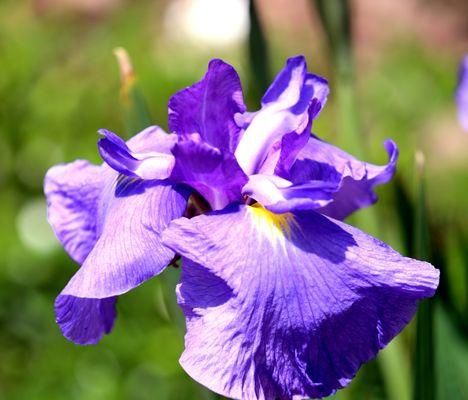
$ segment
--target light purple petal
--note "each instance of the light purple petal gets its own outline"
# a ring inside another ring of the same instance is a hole
[[[222,209],[230,203],[242,201],[242,196],[241,189],[247,181],[247,177],[240,168],[236,160],[232,154],[211,146],[203,141],[187,140],[180,140],[173,151],[176,161],[174,169],[170,179],[175,182],[188,185],[200,193],[207,201],[214,210]]]
[[[174,252],[161,244],[160,234],[170,221],[182,215],[186,206],[187,189],[175,186],[165,181],[135,179],[118,173],[104,164],[99,167],[80,160],[69,164],[56,166],[48,171],[45,181],[45,191],[48,202],[48,218],[54,230],[66,249],[75,260],[83,265],[58,297],[55,304],[56,319],[65,337],[79,344],[90,344],[98,342],[102,335],[110,331],[115,315],[116,296],[129,290],[160,272],[174,256]],[[135,152],[153,152],[170,153],[177,136],[165,134],[159,127],[149,127],[125,143],[111,132],[107,136],[119,149],[130,149]]]
[[[182,218],[173,222],[163,235],[164,242],[184,257],[181,282],[178,288],[178,298],[187,321],[186,348],[181,358],[181,366],[197,381],[226,397],[245,400],[259,400],[321,398],[348,384],[362,364],[373,358],[410,320],[415,313],[418,300],[433,295],[438,283],[439,272],[429,264],[403,257],[383,243],[354,228],[311,211],[278,217],[260,208],[241,206],[189,219]]]
[[[456,99],[458,115],[459,120],[461,125],[464,130],[468,132],[468,54],[463,57],[463,58],[460,64],[458,75],[458,83],[456,93]]]
[[[109,182],[106,190],[106,205],[105,218],[99,238],[81,267],[58,297],[56,303],[57,320],[65,336],[76,343],[83,344],[96,343],[102,334],[107,331],[109,313],[100,314],[98,310],[110,307],[108,299],[129,291],[146,280],[160,273],[174,256],[174,252],[161,243],[161,233],[172,219],[180,217],[184,211],[186,203],[186,193],[164,181],[150,181],[136,180],[126,177],[120,176],[115,182]],[[88,309],[94,313],[90,321],[82,319],[87,316],[82,309]],[[81,330],[80,325],[92,322],[93,326],[86,331]],[[74,336],[78,332],[82,332],[84,336],[80,337]]]
[[[386,140],[384,144],[389,157],[389,162],[385,165],[379,166],[360,161],[347,153],[313,136],[299,154],[288,175],[288,179],[297,184],[311,180],[333,180],[337,173],[343,177],[340,189],[334,194],[333,201],[319,211],[324,214],[341,220],[358,209],[369,206],[377,201],[377,196],[374,191],[375,186],[389,182],[395,173],[398,156],[398,148],[392,140]]]
[[[246,118],[236,117],[237,122],[244,127],[248,124],[235,152],[240,165],[247,174],[262,173],[270,173],[263,166],[267,158],[271,157],[271,152],[276,143],[280,142],[285,135],[293,133],[299,135],[310,126],[309,121],[316,116],[325,103],[328,92],[328,86],[326,80],[315,75],[307,73],[306,61],[303,55],[288,59],[286,66],[279,74],[262,99],[262,109],[256,113],[249,113]],[[308,112],[312,108],[314,113]]]
[[[112,172],[100,166],[93,165],[82,159],[71,163],[54,166],[47,172],[44,183],[44,190],[48,205],[48,219],[57,237],[71,257],[78,263],[82,263],[94,246],[97,239],[97,230],[99,201],[106,179]]]
[[[243,113],[245,108],[240,80],[234,68],[219,59],[214,59],[209,64],[207,73],[201,81],[173,95],[169,101],[169,126],[171,131],[183,137],[196,133],[208,144],[224,151],[234,152],[239,139],[240,129],[235,122],[234,117],[235,113]]]
[[[341,177],[337,175],[335,180],[310,181],[295,185],[291,182],[282,178],[275,176],[258,174],[250,176],[248,182],[243,188],[242,193],[256,200],[269,210],[275,213],[284,213],[296,210],[307,210],[321,208],[333,201],[333,195],[339,188]]]
[[[166,179],[170,174],[174,165],[174,158],[169,151],[175,143],[176,139],[176,135],[167,135],[159,127],[150,127],[136,136],[139,137],[141,151],[132,147],[131,141],[129,141],[129,145],[113,132],[103,129],[98,132],[105,137],[98,141],[99,152],[103,160],[115,170],[128,176],[150,180],[153,179]]]

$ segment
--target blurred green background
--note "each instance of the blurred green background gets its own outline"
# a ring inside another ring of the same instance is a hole
[[[331,93],[327,106],[314,126],[314,133],[374,163],[385,163],[382,141],[389,136],[398,143],[401,153],[397,177],[391,184],[378,189],[381,200],[371,209],[361,211],[349,220],[405,254],[430,259],[442,272],[441,286],[435,299],[424,305],[419,332],[415,321],[374,361],[363,367],[351,386],[334,397],[340,399],[468,399],[467,281],[468,253],[468,136],[458,125],[453,97],[458,61],[468,49],[468,8],[465,1],[369,0],[341,1],[257,1],[254,9],[244,0],[183,0],[161,1],[99,0],[0,0],[0,399],[218,399],[186,376],[177,361],[183,347],[183,332],[174,321],[172,292],[178,273],[172,269],[120,298],[115,329],[96,346],[79,347],[65,340],[54,322],[53,301],[77,267],[61,248],[46,221],[42,182],[46,170],[54,164],[84,158],[99,163],[96,129],[107,128],[129,138],[126,106],[121,106],[119,70],[111,51],[123,45],[131,55],[138,80],[138,87],[146,101],[153,122],[167,129],[167,100],[173,92],[200,79],[211,57],[223,58],[239,70],[250,109],[258,107],[259,92],[290,55],[305,53],[311,70],[330,79]],[[419,148],[426,158],[423,178],[414,171],[414,154]],[[430,387],[430,394],[421,394],[420,387]]]

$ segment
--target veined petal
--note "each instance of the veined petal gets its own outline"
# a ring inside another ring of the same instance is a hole
[[[460,64],[458,76],[458,82],[456,94],[456,100],[458,112],[458,117],[461,125],[464,130],[468,132],[468,54],[463,57],[463,58]]]
[[[171,131],[176,133],[182,138],[197,132],[203,140],[210,145],[224,151],[233,152],[237,145],[241,129],[237,125],[234,119],[235,114],[242,113],[246,110],[243,99],[242,89],[239,77],[233,67],[218,59],[214,59],[210,62],[205,76],[201,81],[173,95],[169,101],[169,126]]]
[[[342,220],[354,211],[377,202],[377,196],[374,191],[375,186],[389,182],[395,173],[398,156],[398,148],[392,140],[386,140],[384,144],[389,157],[389,162],[385,165],[379,166],[360,161],[347,153],[317,138],[312,136],[305,147],[299,153],[296,160],[288,174],[288,178],[295,183],[305,182],[309,180],[328,180],[336,174],[343,176],[340,188],[335,193],[331,202],[322,209],[317,211],[334,218]]]
[[[337,175],[335,180],[321,181],[308,181],[298,185],[277,176],[257,174],[249,176],[249,181],[243,188],[242,193],[256,200],[269,210],[275,213],[284,213],[296,210],[307,210],[321,208],[333,201],[333,194],[339,189],[341,177]]]
[[[188,185],[198,191],[207,201],[214,210],[222,209],[231,202],[240,202],[242,198],[241,190],[243,186],[247,181],[247,177],[239,166],[236,160],[232,154],[211,146],[203,141],[187,140],[180,140],[173,151],[176,161],[174,169],[170,178],[172,181]]]
[[[58,297],[56,303],[57,320],[65,337],[79,344],[87,344],[96,343],[102,334],[108,332],[110,311],[112,303],[109,299],[132,289],[146,280],[160,273],[174,256],[174,252],[161,243],[161,233],[172,219],[180,217],[183,213],[186,203],[186,193],[164,181],[143,181],[121,176],[114,182],[110,182],[106,192],[107,208],[105,218],[99,238],[81,267]],[[92,315],[82,310],[88,310]],[[91,325],[86,329],[81,327]]]
[[[413,317],[419,299],[433,295],[438,284],[439,274],[430,264],[403,257],[383,243],[354,228],[311,211],[277,216],[257,207],[242,206],[192,218],[173,221],[163,235],[163,242],[184,257],[181,282],[178,288],[178,299],[187,321],[186,348],[180,360],[183,367],[193,378],[217,393],[230,398],[246,400],[296,399],[325,397],[349,383],[361,365],[375,356]]]
[[[54,166],[47,172],[44,183],[44,190],[48,205],[48,220],[53,229],[55,234],[71,257],[77,262],[82,263],[94,246],[97,239],[97,234],[99,201],[106,178],[113,172],[100,166],[93,165],[86,160],[78,160],[71,163]]]
[[[148,147],[142,148],[140,153],[137,149],[132,150],[124,141],[113,132],[103,129],[98,132],[105,137],[98,141],[99,152],[104,161],[115,170],[127,176],[149,180],[156,179],[166,179],[172,171],[175,161],[173,155],[168,152],[168,143],[172,147],[175,143],[176,139],[176,135],[167,135],[159,127],[152,127],[142,132],[141,136]],[[159,147],[162,151],[152,150]],[[160,145],[156,144],[159,140]]]
[[[307,73],[306,61],[303,55],[288,59],[286,66],[279,74],[262,99],[262,109],[254,114],[249,114],[249,118],[236,117],[238,122],[245,125],[250,121],[236,149],[235,154],[240,166],[249,175],[260,171],[273,146],[287,134],[294,132],[299,135],[308,127],[309,120],[317,115],[325,101],[328,93],[328,86],[326,80],[315,75]],[[315,110],[313,114],[308,113],[311,107]]]

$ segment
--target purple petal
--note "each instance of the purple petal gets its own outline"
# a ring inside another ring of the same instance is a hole
[[[230,203],[235,202],[240,202],[242,199],[241,189],[247,181],[247,177],[240,168],[236,160],[232,154],[213,147],[201,141],[187,140],[181,140],[176,146],[173,151],[176,161],[174,169],[170,179],[175,182],[186,184],[198,191],[208,202],[213,210],[221,209]]]
[[[293,133],[298,135],[308,128],[310,120],[316,116],[325,102],[328,91],[328,85],[324,79],[312,74],[308,74],[305,58],[301,56],[288,59],[286,66],[279,74],[262,99],[262,109],[254,114],[249,114],[248,118],[237,117],[236,120],[244,126],[250,121],[236,149],[235,154],[243,170],[249,175],[260,172],[269,173],[262,166],[276,143],[281,141],[285,135]],[[310,114],[311,107],[314,111]]]
[[[245,111],[240,80],[234,68],[218,59],[214,59],[209,64],[207,73],[201,81],[173,95],[169,101],[169,129],[182,137],[196,133],[208,144],[221,150],[233,152],[238,143],[240,130],[234,119],[234,115]]]
[[[309,181],[301,184],[295,185],[291,182],[279,177],[266,175],[256,174],[258,175],[251,175],[248,182],[243,188],[242,193],[256,200],[269,210],[275,213],[283,213],[296,210],[302,210],[322,208],[333,200],[333,195],[339,188],[341,177],[337,176],[337,180],[319,181]]]
[[[277,216],[259,208],[243,206],[189,219],[182,218],[173,222],[163,235],[164,242],[185,258],[177,296],[187,321],[186,348],[181,358],[181,365],[192,377],[212,390],[226,397],[247,400],[264,400],[325,397],[349,383],[361,365],[374,357],[410,320],[415,313],[418,300],[433,295],[438,284],[439,274],[430,264],[403,257],[383,243],[346,224],[333,221],[313,211]]]
[[[128,176],[150,180],[153,179],[166,179],[170,174],[174,165],[174,158],[169,151],[175,143],[176,138],[175,135],[167,135],[159,127],[150,127],[136,136],[134,142],[140,143],[139,147],[141,152],[136,148],[131,149],[132,145],[132,140],[128,145],[122,139],[112,132],[104,129],[100,129],[99,133],[105,137],[98,141],[99,152],[103,160],[115,170]]]
[[[458,76],[458,82],[456,94],[456,100],[458,111],[458,117],[461,125],[464,130],[468,132],[468,54],[465,55],[460,64]]]
[[[77,344],[84,345],[96,344],[104,334],[108,334],[112,329],[116,316],[115,304],[117,297],[111,297],[103,299],[82,298],[65,295],[59,295],[55,302],[56,321],[65,337]]]
[[[360,161],[347,153],[313,136],[309,139],[308,144],[301,150],[287,177],[296,184],[312,180],[334,180],[337,173],[343,177],[340,189],[334,194],[333,201],[318,211],[331,217],[342,220],[353,212],[361,208],[369,206],[377,201],[377,196],[374,191],[375,186],[389,182],[395,173],[398,156],[398,149],[395,143],[390,140],[384,142],[389,158],[388,164],[379,166]]]
[[[94,246],[97,239],[97,233],[99,201],[106,178],[113,174],[109,169],[93,165],[83,160],[79,160],[72,163],[54,166],[47,172],[44,183],[44,190],[48,204],[48,219],[57,237],[71,257],[78,263],[82,263]]]
[[[163,181],[134,179],[118,173],[106,165],[98,166],[80,160],[73,163],[53,167],[48,171],[45,181],[45,191],[48,202],[48,218],[57,236],[73,258],[83,265],[58,297],[55,304],[57,321],[65,337],[79,344],[94,344],[113,327],[116,296],[129,290],[160,272],[174,256],[173,252],[161,243],[160,233],[172,219],[180,217],[185,210],[187,190]],[[150,127],[132,138],[126,143],[111,133],[106,134],[108,140],[120,149],[130,149],[135,152],[155,152],[169,153],[176,142],[176,135],[167,135],[159,127]]]
[[[58,297],[56,303],[57,320],[63,333],[68,339],[80,344],[96,343],[104,332],[108,332],[110,312],[101,313],[102,308],[109,309],[109,299],[130,290],[150,278],[160,273],[174,256],[174,252],[166,247],[161,242],[160,234],[172,219],[180,217],[183,213],[186,204],[185,193],[180,193],[177,188],[163,181],[142,181],[120,176],[118,180],[109,182],[105,190],[106,198],[101,200],[106,205],[104,222],[98,240],[81,267]],[[85,330],[80,328],[84,324],[89,327]],[[89,310],[89,315],[82,310]],[[84,336],[77,336],[79,332]]]

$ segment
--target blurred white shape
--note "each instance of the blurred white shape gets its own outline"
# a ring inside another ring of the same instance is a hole
[[[40,197],[29,201],[21,208],[17,216],[16,224],[18,235],[25,246],[30,249],[42,253],[48,253],[58,246],[58,242],[54,235],[52,230],[47,221],[46,215],[47,209],[46,201]]]
[[[174,0],[169,5],[166,12],[164,20],[166,31],[169,35],[177,39],[188,40],[192,42],[214,46],[219,46],[234,45],[241,42],[246,38],[249,28],[248,5],[247,0]]]

